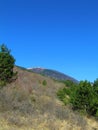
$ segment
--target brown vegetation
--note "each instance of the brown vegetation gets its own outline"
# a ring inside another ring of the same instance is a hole
[[[78,113],[74,113],[69,106],[64,106],[58,99],[56,94],[59,88],[64,87],[64,84],[58,82],[46,77],[23,70],[19,68],[15,67],[15,71],[18,71],[18,77],[16,81],[4,87],[0,90],[0,130],[50,130],[97,130],[98,126],[97,122],[91,118],[89,119],[79,115]],[[47,85],[43,85],[43,81],[46,81]]]

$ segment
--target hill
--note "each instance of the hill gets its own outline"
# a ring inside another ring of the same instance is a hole
[[[0,130],[93,130],[97,130],[98,126],[97,122],[93,119],[82,116],[77,113],[73,112],[70,106],[64,106],[64,104],[58,99],[56,94],[59,89],[64,87],[65,86],[63,83],[53,80],[50,78],[34,73],[32,73],[18,67],[15,67],[14,70],[18,72],[18,76],[17,80],[0,89]]]
[[[78,83],[78,80],[77,80],[72,77],[57,71],[49,69],[39,68],[29,68],[28,70],[32,71],[32,72],[40,74],[54,79],[56,80],[60,80],[58,81],[63,80],[61,81],[66,80],[70,80],[76,83]]]

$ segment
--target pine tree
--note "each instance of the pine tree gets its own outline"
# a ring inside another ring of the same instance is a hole
[[[84,112],[89,113],[90,107],[91,102],[93,97],[93,89],[90,83],[91,82],[85,81],[81,81],[78,86],[74,95],[71,100],[72,105],[73,103],[73,108],[77,110],[80,110]]]
[[[13,68],[14,68],[15,61],[14,57],[10,54],[11,51],[5,46],[7,45],[2,44],[0,47],[0,85],[2,85],[8,82],[12,82],[11,81],[13,77],[16,73],[13,72]]]

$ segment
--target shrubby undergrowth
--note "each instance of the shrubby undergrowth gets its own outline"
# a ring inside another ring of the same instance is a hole
[[[63,102],[65,105],[68,104],[72,105],[73,110],[76,110],[84,114],[92,115],[93,116],[98,117],[98,79],[96,79],[92,85],[90,82],[89,82],[85,80],[86,81],[80,81],[80,83],[78,84],[73,83],[70,81],[65,81],[64,84],[65,82],[65,86],[64,88],[59,90],[57,93],[57,95],[62,102],[63,100]]]

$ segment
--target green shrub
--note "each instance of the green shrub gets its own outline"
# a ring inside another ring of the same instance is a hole
[[[75,85],[77,83],[72,82],[74,81],[69,80],[66,80],[62,82],[67,86],[65,87],[71,87]]]
[[[72,103],[74,109],[81,110],[85,111],[83,112],[88,112],[90,108],[90,103],[92,99],[93,93],[92,95],[93,90],[92,92],[92,87],[90,83],[90,82],[85,81],[81,81],[79,84],[79,85],[75,93],[74,98],[71,99],[71,103]]]
[[[64,93],[63,89],[60,89],[57,93],[58,98],[59,98],[62,102],[65,97],[65,91]]]
[[[73,110],[78,110],[80,112],[91,115],[98,117],[98,78],[96,81],[95,79],[93,86],[90,82],[86,81],[80,81],[80,83],[76,85],[77,84],[69,84],[73,86],[71,86],[67,88],[68,87],[64,87],[64,88],[59,90],[57,93],[57,95],[62,102],[63,100],[63,102],[65,105],[69,103],[69,104],[73,104],[72,105]],[[67,82],[68,84],[70,83],[68,82]]]
[[[63,102],[66,106],[70,101],[70,96],[71,92],[69,88],[65,88],[64,86],[64,88],[59,90],[57,93],[58,98],[62,101],[63,101]]]
[[[44,87],[45,86],[47,85],[47,81],[45,80],[44,79],[42,83]]]

